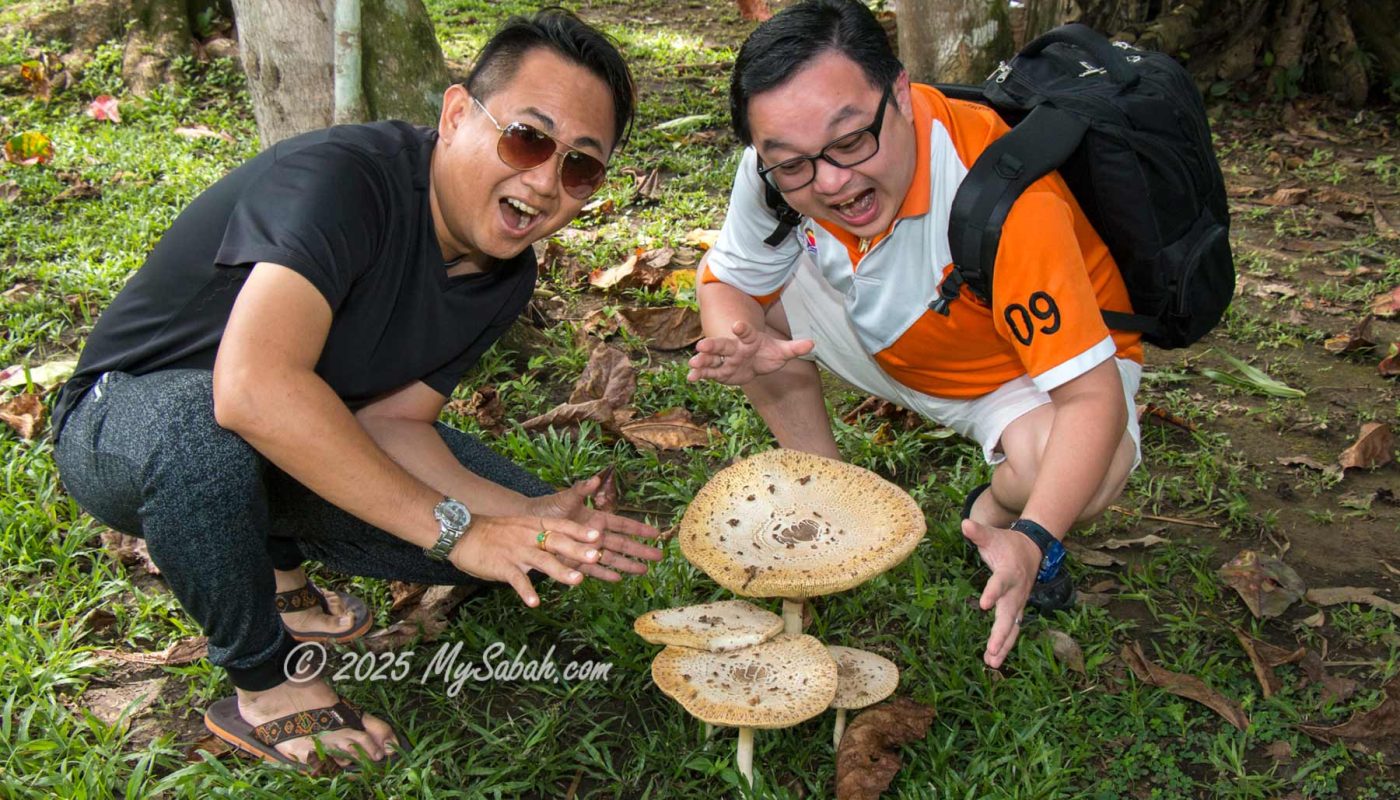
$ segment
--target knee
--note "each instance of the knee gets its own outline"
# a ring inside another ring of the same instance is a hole
[[[1097,517],[1122,495],[1137,458],[1137,444],[1129,433],[1125,433],[1115,454],[1102,484],[1079,517],[1078,522],[1084,522]]]
[[[151,410],[156,439],[146,471],[148,482],[188,490],[198,486],[217,486],[230,495],[243,496],[262,480],[264,460],[243,438],[219,425],[214,417],[212,394],[184,395],[174,402],[156,402]]]

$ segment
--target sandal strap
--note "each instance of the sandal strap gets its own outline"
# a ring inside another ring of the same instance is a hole
[[[323,593],[309,581],[298,588],[274,594],[274,602],[278,613],[288,613],[300,611],[319,606],[324,612],[329,613],[329,605]]]
[[[343,699],[332,706],[298,712],[264,723],[253,728],[253,736],[267,746],[271,747],[291,739],[342,729],[365,730],[358,708]]]

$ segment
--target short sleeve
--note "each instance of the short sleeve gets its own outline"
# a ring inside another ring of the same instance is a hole
[[[375,262],[387,218],[385,178],[366,159],[343,145],[323,142],[278,157],[257,179],[249,183],[230,215],[215,262],[222,266],[241,266],[270,261],[287,267],[306,277],[336,310],[346,297],[353,282]]]
[[[717,240],[707,255],[708,272],[715,279],[756,297],[776,293],[787,281],[803,249],[794,235],[790,235],[775,247],[764,243],[778,224],[777,217],[764,201],[764,186],[757,174],[757,156],[753,147],[745,148],[736,174],[726,217]]]
[[[994,269],[993,320],[998,335],[1010,344],[1036,386],[1047,392],[1085,373],[1115,354],[1116,347],[1106,326],[1075,235],[1072,212],[1065,200],[1052,192],[1031,189],[1015,203],[1003,228]]]

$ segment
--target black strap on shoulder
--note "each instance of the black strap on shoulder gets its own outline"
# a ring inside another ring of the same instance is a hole
[[[1034,181],[1062,165],[1078,146],[1087,128],[1087,123],[1078,117],[1042,103],[1009,132],[992,143],[975,162],[958,188],[951,209],[948,235],[954,269],[938,288],[939,295],[928,306],[940,314],[948,314],[948,304],[959,296],[960,288],[965,285],[985,301],[990,301],[994,265],[1002,227],[1014,202]]]
[[[1103,310],[1101,313],[1107,327],[1112,330],[1125,331],[1136,331],[1155,336],[1162,333],[1162,321],[1157,317],[1147,315]]]
[[[770,247],[777,247],[801,221],[802,215],[785,202],[780,192],[764,181],[765,201],[769,208],[773,210],[778,219],[778,224],[773,231],[763,242]]]

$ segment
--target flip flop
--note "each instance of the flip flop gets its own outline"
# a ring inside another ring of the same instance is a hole
[[[355,640],[367,633],[373,624],[373,618],[367,606],[362,600],[344,593],[337,593],[348,612],[353,615],[353,625],[349,630],[338,632],[327,631],[287,629],[292,638],[299,642],[317,642],[325,644],[340,644]],[[330,613],[329,604],[323,592],[309,581],[301,587],[278,593],[273,598],[279,614],[303,610],[318,606],[326,613]]]
[[[205,726],[213,735],[242,752],[268,761],[291,766],[302,772],[312,772],[312,765],[294,760],[274,748],[276,744],[297,738],[342,729],[365,730],[359,709],[348,701],[341,700],[332,706],[294,713],[254,727],[241,717],[236,696],[219,700],[209,707],[204,716]],[[395,760],[409,750],[401,739],[396,742],[394,750],[381,761],[371,763],[382,764]],[[356,764],[339,769],[350,772],[357,771]]]

